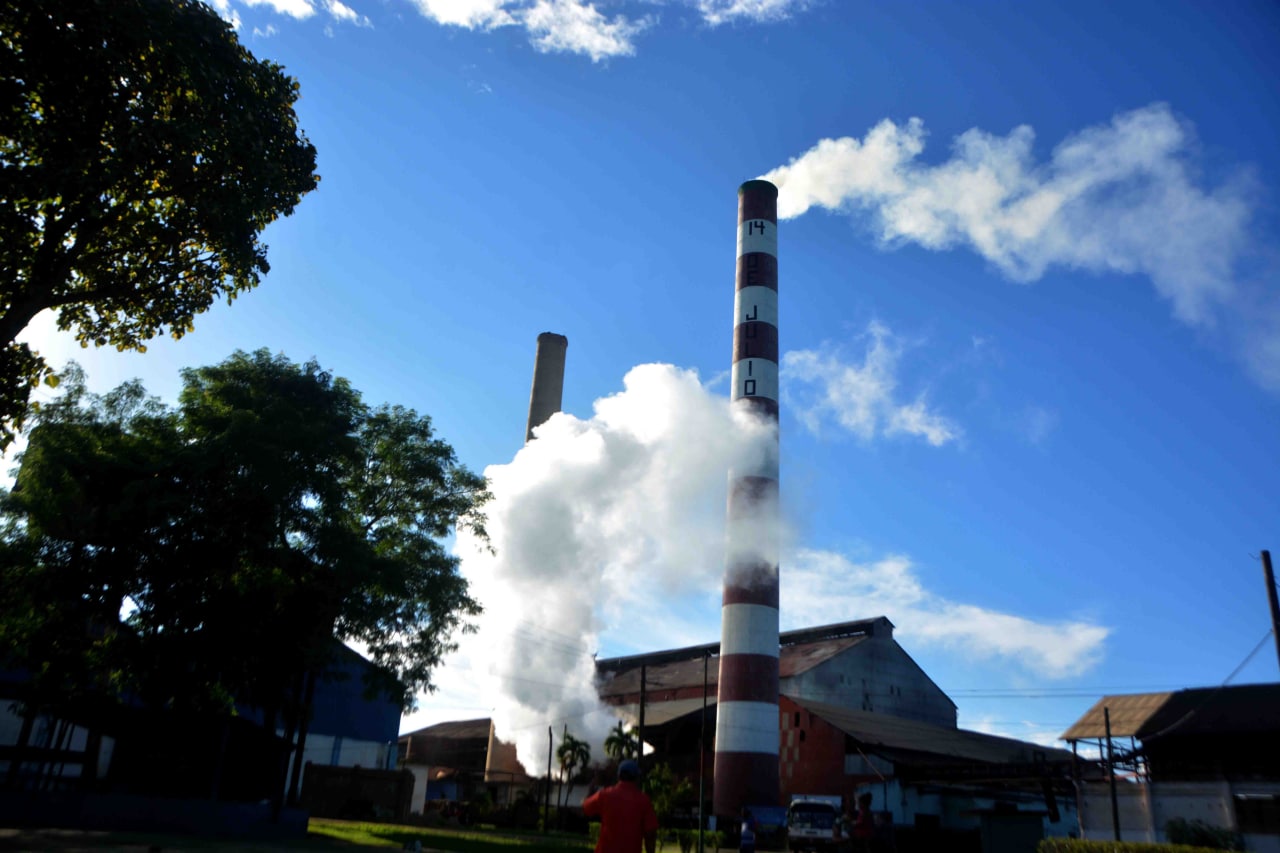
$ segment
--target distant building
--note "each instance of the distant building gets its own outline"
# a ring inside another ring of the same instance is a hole
[[[75,792],[76,812],[56,798],[48,800],[54,816],[35,811],[26,799],[0,800],[0,822],[135,828],[147,828],[152,817],[170,827],[220,826],[232,834],[241,823],[258,819],[238,812],[234,819],[222,804],[255,803],[282,798],[289,785],[295,747],[284,736],[283,726],[268,732],[260,709],[241,705],[232,713],[197,713],[145,707],[129,697],[93,697],[70,706],[61,716],[37,715],[27,724],[14,708],[26,696],[27,674],[0,670],[0,785],[19,795],[34,791]],[[335,658],[325,676],[317,678],[303,756],[303,765],[386,769],[394,765],[400,705],[384,696],[366,697],[364,675],[375,665],[335,640]],[[185,807],[181,817],[157,813],[149,797],[190,800],[205,805]],[[119,796],[135,797],[136,806],[122,807]],[[304,773],[299,785],[305,801],[307,777]],[[305,832],[305,814],[300,813],[300,832]]]
[[[441,723],[401,735],[398,740],[398,757],[400,766],[414,774],[415,782],[411,813],[421,813],[428,800],[473,801],[483,792],[496,805],[510,805],[518,792],[531,789],[535,780],[528,776],[517,759],[516,746],[497,739],[492,719],[480,719]]]
[[[1091,756],[1113,755],[1117,774],[1117,806],[1122,840],[1166,841],[1165,827],[1170,819],[1181,818],[1241,832],[1250,851],[1280,853],[1280,743],[1280,683],[1188,689],[1174,692],[1111,695],[1101,698],[1062,737],[1078,752],[1082,746]],[[1114,838],[1109,783],[1104,779],[1081,782],[1080,822],[1084,838]],[[1108,751],[1107,720],[1109,715],[1111,742]]]

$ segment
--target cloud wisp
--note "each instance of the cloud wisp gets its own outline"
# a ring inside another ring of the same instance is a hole
[[[954,138],[950,158],[933,166],[920,161],[927,133],[919,117],[900,125],[886,118],[861,138],[823,139],[803,154],[763,175],[779,186],[779,214],[790,219],[816,207],[867,217],[878,239],[888,247],[910,242],[934,250],[969,247],[1014,281],[1033,282],[1055,267],[1146,276],[1182,322],[1201,329],[1226,327],[1239,353],[1263,384],[1280,387],[1280,318],[1259,328],[1256,294],[1248,294],[1239,271],[1250,248],[1253,183],[1244,169],[1215,186],[1197,181],[1193,129],[1159,103],[1116,115],[1110,122],[1078,131],[1055,146],[1044,163],[1035,159],[1035,132],[1025,124],[1002,136],[974,128]],[[1274,365],[1264,354],[1275,353]]]
[[[372,22],[368,17],[360,14],[341,0],[207,0],[212,8],[235,29],[240,29],[243,23],[239,7],[268,10],[282,16],[299,21],[308,20],[321,11],[327,14],[330,23],[347,24],[363,27],[372,27]],[[253,35],[260,37],[269,37],[277,33],[277,28],[272,24],[253,27]]]
[[[597,401],[589,418],[555,414],[508,463],[487,468],[494,499],[488,509],[491,550],[461,535],[457,543],[465,575],[486,612],[440,671],[441,687],[467,707],[489,708],[500,737],[516,743],[522,760],[531,771],[545,761],[547,725],[589,739],[596,755],[614,717],[596,702],[593,655],[607,639],[611,655],[704,642],[718,638],[725,541],[724,511],[728,472],[771,452],[774,426],[734,412],[726,398],[709,392],[694,372],[656,363],[631,369],[620,392]],[[932,596],[920,586],[906,557],[893,557],[861,566],[837,553],[801,550],[783,558],[783,617],[793,627],[885,614],[910,634],[912,643],[964,644],[965,655],[978,652],[1057,675],[1085,669],[1098,656],[1106,629],[1042,623]]]
[[[403,0],[427,19],[439,25],[485,32],[511,27],[524,30],[532,46],[540,53],[560,53],[584,56],[597,63],[613,58],[635,56],[637,37],[658,25],[657,12],[636,17],[625,14],[607,15],[590,0]],[[332,34],[332,23],[372,27],[371,19],[340,0],[209,0],[222,17],[238,30],[242,25],[241,8],[265,9],[301,22],[324,10],[332,20],[325,32]],[[808,7],[812,0],[684,0],[679,4],[695,10],[705,25],[715,28],[726,24],[768,24],[784,20]],[[642,5],[656,9],[669,5],[663,0],[639,0]],[[267,26],[258,26],[255,33],[267,34]]]
[[[786,19],[810,5],[810,0],[696,0],[695,5],[705,23],[713,27],[724,24],[741,22],[759,24],[772,23]]]
[[[635,55],[634,37],[650,26],[649,19],[631,20],[621,15],[609,19],[597,10],[594,5],[573,0],[538,0],[532,6],[521,10],[519,18],[529,35],[531,42],[539,52],[580,54],[590,57],[595,62],[614,57]]]
[[[1043,622],[941,597],[924,589],[908,556],[891,555],[872,562],[856,562],[844,555],[827,550],[801,549],[791,554],[786,566],[781,605],[788,627],[842,621],[856,616],[886,615],[911,642],[958,650],[967,656],[1015,663],[1030,673],[1042,674],[1051,678],[1064,678],[1082,674],[1100,661],[1109,628],[1086,621]]]
[[[879,436],[907,435],[922,438],[937,448],[962,437],[962,430],[955,422],[931,408],[924,393],[905,403],[898,395],[898,363],[904,348],[903,342],[885,325],[872,321],[866,332],[867,348],[861,364],[847,363],[834,348],[791,351],[784,354],[781,371],[786,404],[813,433],[821,432],[823,423],[830,419],[840,427],[867,441]]]

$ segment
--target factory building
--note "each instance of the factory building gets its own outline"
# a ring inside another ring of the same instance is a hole
[[[1120,781],[1114,787],[1114,800],[1106,777],[1083,780],[1079,789],[1082,838],[1107,840],[1118,837],[1126,841],[1167,842],[1170,820],[1196,821],[1240,834],[1247,850],[1280,853],[1280,715],[1280,683],[1205,687],[1167,692],[1111,695],[1100,698],[1062,737],[1075,749],[1109,758]]]
[[[777,718],[780,735],[779,789],[781,802],[798,792],[848,795],[863,776],[874,776],[874,769],[851,766],[850,778],[816,769],[812,757],[837,755],[843,768],[843,739],[833,752],[805,748],[812,735],[799,724],[807,718],[795,702],[815,702],[834,707],[892,716],[945,729],[956,728],[956,706],[894,639],[892,623],[884,616],[781,633],[779,645],[779,691],[784,700]],[[706,645],[596,661],[600,700],[634,723],[643,723],[645,741],[679,773],[696,776],[705,700],[708,743],[716,716],[719,644]]]
[[[1064,835],[1075,828],[1071,752],[957,728],[956,705],[894,639],[892,623],[884,616],[780,633],[779,650],[779,741],[778,806],[798,794],[837,795],[852,801],[859,791],[873,794],[873,806],[906,831],[983,835],[990,837]],[[696,780],[702,758],[704,779],[713,799],[716,774],[710,757],[716,714],[718,643],[596,661],[599,698],[631,723],[641,725],[651,761],[666,763],[679,775]]]

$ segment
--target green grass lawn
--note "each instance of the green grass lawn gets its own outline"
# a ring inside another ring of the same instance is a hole
[[[275,853],[280,850],[298,853],[342,853],[360,848],[401,849],[406,842],[421,841],[423,848],[456,853],[589,853],[591,845],[585,836],[556,833],[548,835],[491,830],[463,830],[311,818],[306,838],[275,841],[207,838],[167,833],[146,833],[40,829],[0,829],[0,851],[110,851],[142,853],[157,849],[167,853],[178,851],[199,851],[203,853]]]
[[[308,828],[310,836],[361,846],[400,849],[418,839],[424,849],[447,851],[451,853],[587,853],[592,847],[586,836],[555,833],[546,836],[534,833],[516,833],[480,830],[462,830],[431,827],[311,818]]]

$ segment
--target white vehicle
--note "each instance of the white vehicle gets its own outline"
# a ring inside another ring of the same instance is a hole
[[[841,842],[839,824],[842,802],[840,796],[814,795],[793,795],[789,809],[787,826],[788,849],[797,853],[801,851],[814,851],[818,853],[833,853]]]

